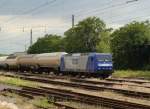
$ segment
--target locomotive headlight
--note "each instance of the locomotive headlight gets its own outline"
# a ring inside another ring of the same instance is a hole
[[[112,66],[111,62],[110,64],[106,63],[101,64],[100,62],[98,65],[100,67],[112,67]]]

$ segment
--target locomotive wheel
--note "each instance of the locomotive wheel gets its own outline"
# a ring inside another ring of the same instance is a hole
[[[59,71],[55,70],[54,69],[53,73],[58,76],[59,75]]]
[[[73,72],[72,71],[71,76],[75,77],[77,74],[78,73]]]

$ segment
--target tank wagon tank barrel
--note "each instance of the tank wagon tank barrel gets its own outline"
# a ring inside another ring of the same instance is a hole
[[[68,54],[65,52],[57,52],[53,53],[49,53],[37,54],[35,57],[36,61],[36,65],[38,65],[40,70],[44,70],[51,71],[59,72],[60,64],[60,60],[63,55]]]
[[[20,71],[21,69],[21,71],[24,70],[34,70],[36,65],[36,60],[34,56],[36,55],[34,54],[29,54],[27,55],[23,55],[18,57],[17,64],[17,65]]]

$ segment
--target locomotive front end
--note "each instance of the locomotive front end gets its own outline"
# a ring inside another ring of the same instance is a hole
[[[108,76],[112,74],[113,72],[113,66],[112,55],[110,54],[103,53],[105,54],[98,54],[96,57],[96,64],[95,62],[96,66],[95,64],[96,69],[95,67],[96,71],[96,72],[101,73],[102,73],[103,76]]]

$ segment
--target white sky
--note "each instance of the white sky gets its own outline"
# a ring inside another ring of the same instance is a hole
[[[46,33],[50,34],[54,34],[63,35],[64,32],[71,27],[71,15],[74,14],[75,16],[75,23],[87,17],[92,16],[96,16],[102,19],[106,23],[107,27],[119,28],[121,26],[130,22],[134,20],[140,21],[145,20],[149,20],[150,16],[150,0],[139,0],[135,2],[126,3],[133,0],[0,0],[0,25],[1,29],[0,36],[0,53],[11,53],[15,52],[24,51],[25,49],[25,44],[27,48],[29,46],[30,30],[32,27],[33,31],[33,39],[34,43],[36,41],[38,37],[43,37]],[[23,32],[23,28],[24,26],[24,30]]]

